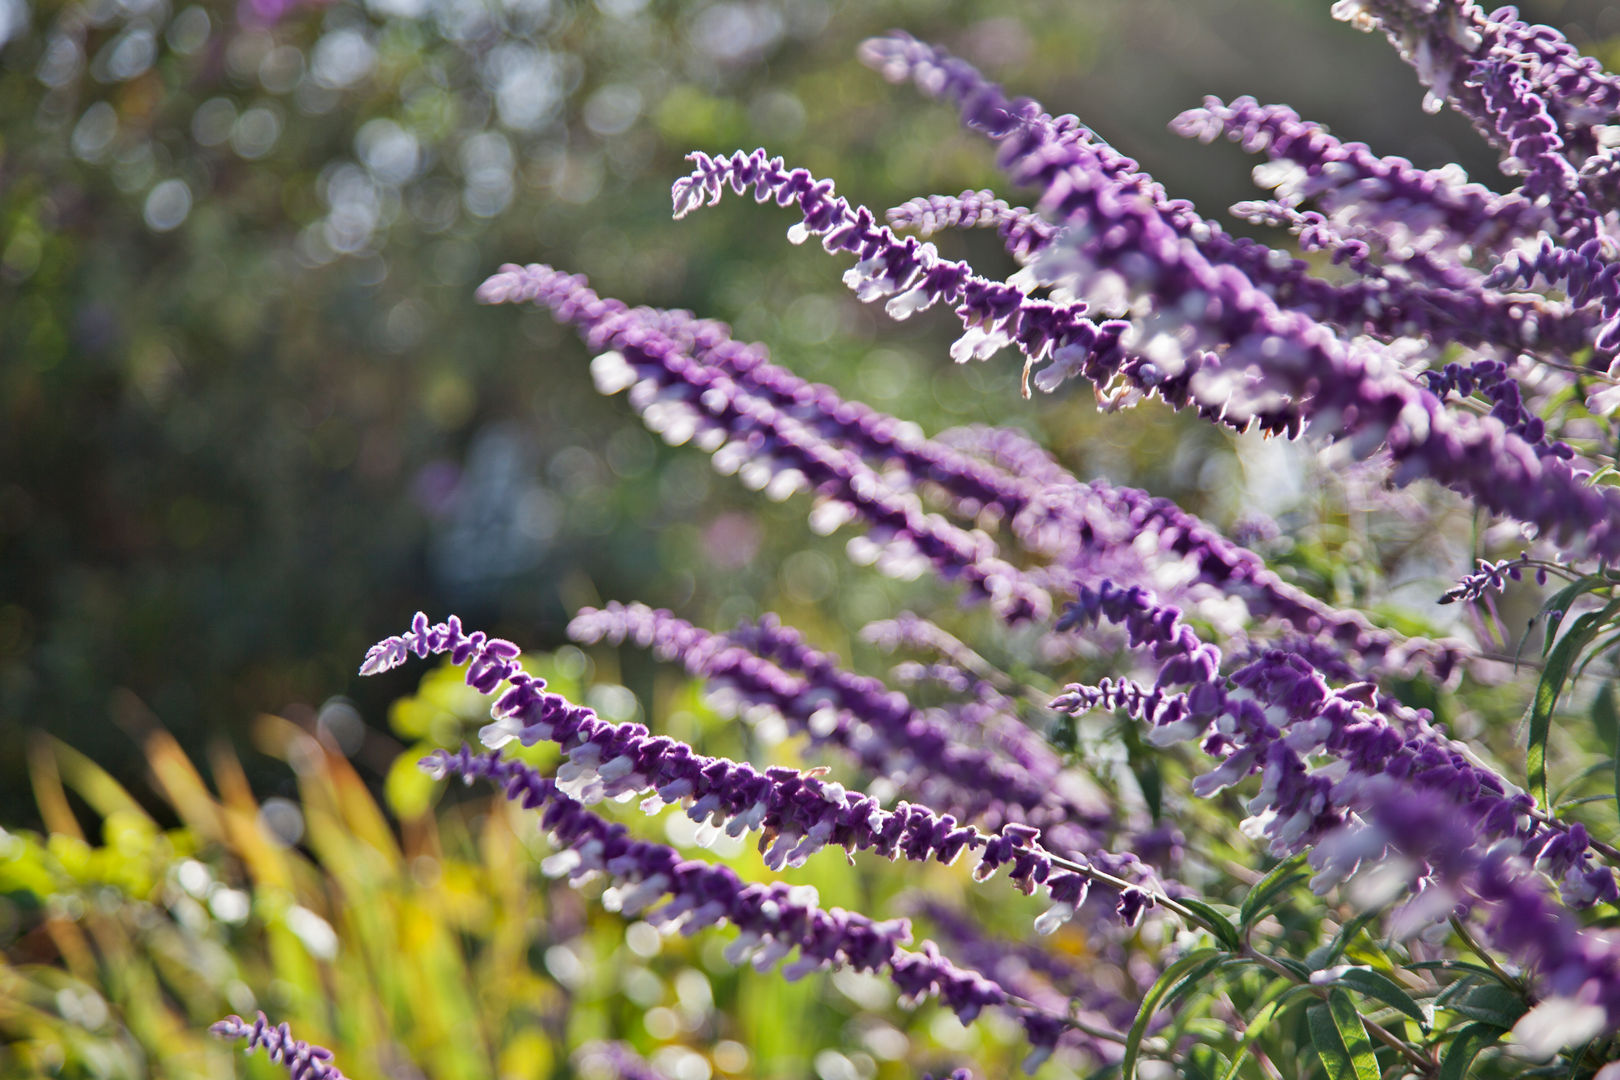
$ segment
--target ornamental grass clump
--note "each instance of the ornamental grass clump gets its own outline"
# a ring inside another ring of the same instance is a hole
[[[1388,36],[1417,69],[1429,109],[1456,108],[1499,153],[1507,193],[1342,141],[1284,107],[1210,98],[1172,123],[1193,140],[1229,139],[1256,156],[1267,197],[1235,208],[1243,220],[1292,233],[1309,259],[1231,232],[1170,193],[1078,120],[1008,96],[961,59],[898,32],[863,45],[867,65],[959,109],[1027,205],[984,191],[918,197],[880,216],[766,151],[694,155],[672,192],[676,218],[739,195],[786,210],[793,244],[814,240],[844,264],[844,284],[898,321],[942,307],[961,323],[953,360],[1015,359],[1026,397],[1084,379],[1109,413],[1151,398],[1247,436],[1292,440],[1397,488],[1447,489],[1477,516],[1476,570],[1429,599],[1469,610],[1458,637],[1421,636],[1319,595],[1211,523],[1147,492],[1077,476],[1022,431],[969,426],[932,435],[795,376],[720,322],[600,297],[581,276],[540,264],[505,266],[478,289],[485,304],[537,303],[586,341],[597,389],[625,396],[647,427],[774,500],[802,500],[818,533],[847,530],[850,557],[896,579],[936,578],[997,630],[979,642],[957,636],[955,604],[870,625],[867,640],[906,655],[891,683],[852,670],[773,616],[716,631],[632,602],[579,611],[568,631],[583,646],[639,646],[725,692],[749,721],[768,716],[847,773],[727,760],[634,722],[612,722],[547,690],[512,643],[423,615],[365,656],[362,675],[443,655],[491,702],[479,749],[439,750],[420,763],[433,777],[490,783],[534,814],[553,847],[540,869],[577,886],[597,879],[603,906],[672,933],[729,927],[728,959],[791,979],[838,967],[882,975],[909,1001],[935,998],[967,1025],[989,1008],[1014,1017],[1030,1047],[1025,1066],[1149,1073],[1152,1059],[1201,1077],[1620,1076],[1620,957],[1615,804],[1620,775],[1612,648],[1620,637],[1620,490],[1613,485],[1620,354],[1620,84],[1549,29],[1460,1],[1338,0],[1335,16]],[[601,816],[600,803],[633,800],[648,814],[676,806],[697,824],[696,842],[755,837],[767,871],[787,873],[817,857],[967,864],[986,905],[1015,890],[1040,900],[1019,940],[995,941],[947,897],[921,896],[905,911],[842,911],[803,886],[755,880]],[[1003,280],[945,255],[929,236],[965,228],[996,229],[1019,270]],[[1523,756],[1455,734],[1504,701],[1522,713]],[[1602,743],[1585,772],[1556,777],[1547,751],[1555,720],[1583,742],[1586,713]],[[1498,614],[1497,596],[1525,578],[1551,588],[1527,635]],[[511,754],[512,745],[553,747],[549,774]],[[937,931],[919,941],[909,914]]]

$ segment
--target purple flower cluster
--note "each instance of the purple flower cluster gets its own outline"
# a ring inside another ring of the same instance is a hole
[[[925,238],[937,232],[955,228],[996,228],[1010,254],[1023,261],[1047,247],[1056,231],[1052,224],[1026,208],[1014,207],[988,190],[974,191],[968,190],[957,196],[932,196],[920,197],[888,210],[885,216],[890,226],[897,229],[912,229]]]
[[[1150,200],[1127,197],[1142,185],[1121,182],[1094,145],[1051,122],[1030,102],[1012,102],[960,61],[901,34],[868,42],[863,56],[892,80],[912,79],[927,92],[961,101],[965,121],[1001,142],[1001,165],[1015,183],[1041,190],[1040,210],[1065,227],[1039,263],[1043,279],[1066,287],[1076,295],[1122,295],[1146,302],[1151,310],[1121,340],[1170,373],[1183,373],[1191,363],[1224,381],[1206,393],[1229,401],[1250,398],[1257,408],[1297,409],[1328,439],[1345,442],[1359,458],[1385,448],[1395,465],[1391,478],[1400,485],[1428,475],[1488,508],[1542,528],[1566,546],[1604,557],[1620,556],[1620,491],[1590,487],[1562,460],[1543,456],[1495,419],[1454,415],[1409,379],[1389,356],[1345,343],[1324,324],[1279,303],[1238,266],[1212,259],[1182,237],[1170,215]],[[1218,365],[1211,366],[1207,350],[1223,348]]]
[[[1549,897],[1543,884],[1510,843],[1482,849],[1451,803],[1433,792],[1416,792],[1385,781],[1370,804],[1364,820],[1331,837],[1312,856],[1317,861],[1373,865],[1384,855],[1422,862],[1431,884],[1406,903],[1395,918],[1411,928],[1446,918],[1459,908],[1483,907],[1485,929],[1494,945],[1528,963],[1539,974],[1546,999],[1539,1008],[1562,1016],[1543,1018],[1556,1035],[1547,1046],[1536,1045],[1547,1037],[1529,1015],[1516,1032],[1520,1040],[1534,1045],[1533,1054],[1547,1054],[1572,1037],[1577,1041],[1620,1030],[1620,934],[1590,931]]]
[[[1515,841],[1520,852],[1559,882],[1566,902],[1582,908],[1620,898],[1613,870],[1597,861],[1584,828],[1547,817],[1528,795],[1477,762],[1430,724],[1427,714],[1405,709],[1368,682],[1333,688],[1307,657],[1283,650],[1266,650],[1226,676],[1220,675],[1221,653],[1181,622],[1179,609],[1157,603],[1144,589],[1103,588],[1089,594],[1067,610],[1061,623],[1075,628],[1104,620],[1126,627],[1131,645],[1149,654],[1160,667],[1151,690],[1128,679],[1106,679],[1094,686],[1073,684],[1051,706],[1081,712],[1100,706],[1121,710],[1149,724],[1148,740],[1159,746],[1193,740],[1222,764],[1193,781],[1194,795],[1210,796],[1260,772],[1260,790],[1249,802],[1245,832],[1268,840],[1278,856],[1296,852],[1346,822],[1346,814],[1367,812],[1389,783],[1442,796],[1472,825],[1476,839]],[[1311,770],[1308,758],[1328,754],[1334,764]]]
[[[670,846],[633,839],[623,826],[606,822],[567,794],[559,783],[498,752],[476,754],[464,747],[458,754],[439,750],[421,763],[436,779],[455,773],[468,783],[482,778],[500,785],[509,799],[542,812],[541,823],[559,850],[542,863],[543,872],[578,883],[595,874],[607,874],[614,883],[603,903],[627,916],[638,916],[653,925],[689,934],[727,922],[740,932],[725,952],[733,963],[751,962],[756,970],[767,971],[797,949],[800,955],[781,970],[789,981],[832,967],[885,972],[908,1000],[936,996],[966,1024],[988,1006],[1000,1006],[1014,1012],[1034,1048],[1025,1067],[1032,1071],[1052,1050],[1068,1025],[1063,1017],[1020,1003],[995,983],[944,958],[932,942],[923,941],[915,952],[901,948],[911,940],[909,921],[901,919],[879,922],[852,911],[819,908],[813,887],[746,883],[727,867],[684,859]]]
[[[821,848],[835,845],[851,853],[868,850],[889,859],[951,863],[966,851],[976,853],[975,880],[985,881],[1006,865],[1010,882],[1027,895],[1043,890],[1053,904],[1035,926],[1048,933],[1073,915],[1086,896],[1095,871],[1133,870],[1139,865],[1129,856],[1089,852],[1059,859],[1039,845],[1039,828],[1010,822],[991,834],[958,823],[957,818],[906,802],[886,811],[872,797],[849,791],[841,784],[778,766],[761,771],[747,764],[697,754],[690,746],[634,723],[613,724],[545,689],[545,682],[524,672],[509,641],[465,635],[456,616],[434,625],[418,612],[408,633],[383,640],[370,649],[361,671],[372,674],[390,669],[409,655],[448,654],[466,658],[468,684],[489,697],[508,683],[491,708],[492,722],[480,731],[481,742],[495,750],[515,739],[528,746],[545,740],[561,746],[566,759],[555,780],[564,793],[583,804],[645,792],[642,808],[651,814],[670,802],[686,804],[688,817],[731,835],[763,830],[769,841],[763,852],[771,869],[800,865]],[[1132,885],[1121,890],[1118,907],[1121,919],[1132,926],[1155,900],[1148,888]]]
[[[341,1071],[331,1063],[332,1052],[326,1048],[295,1039],[286,1023],[272,1024],[263,1012],[259,1012],[251,1024],[234,1014],[212,1024],[210,1031],[221,1038],[247,1041],[246,1050],[263,1049],[271,1061],[285,1067],[291,1080],[345,1080]]]
[[[717,467],[741,473],[746,482],[780,498],[806,486],[822,500],[816,517],[825,532],[852,518],[866,523],[871,561],[898,577],[915,577],[930,565],[946,580],[960,580],[1010,621],[1041,617],[1050,610],[1050,598],[1001,557],[987,535],[959,528],[938,515],[925,513],[914,493],[896,491],[854,451],[830,441],[765,396],[749,392],[724,371],[693,359],[659,329],[659,314],[645,315],[597,297],[582,280],[539,265],[525,268],[511,265],[480,287],[479,297],[487,303],[531,300],[547,304],[561,320],[576,324],[593,348],[619,350],[598,354],[592,369],[602,390],[627,389],[648,425],[675,444],[694,437],[715,455]]]
[[[1159,975],[1114,919],[1086,925],[1087,961],[1110,978],[1087,978],[1034,944],[998,943],[939,904],[928,909],[971,970],[910,941],[905,921],[822,909],[801,889],[743,882],[729,870],[635,839],[588,808],[605,798],[678,805],[699,825],[698,839],[759,833],[773,871],[829,848],[947,864],[966,854],[1048,902],[1037,932],[1110,908],[1129,927],[1160,905],[1217,939],[1227,960],[1322,984],[1266,956],[1197,897],[1216,871],[1163,814],[1163,781],[1142,746],[1191,745],[1212,761],[1189,789],[1201,798],[1240,788],[1243,832],[1280,859],[1308,851],[1314,888],[1383,907],[1407,891],[1387,928],[1474,945],[1465,918],[1548,999],[1524,1018],[1514,1040],[1554,1049],[1547,1033],[1600,1035],[1620,1027],[1620,944],[1582,924],[1581,911],[1619,900],[1612,851],[1454,741],[1429,711],[1402,703],[1403,678],[1447,684],[1470,658],[1466,642],[1407,639],[1307,593],[1261,557],[1170,501],[1100,480],[1081,481],[1020,431],[966,428],[931,437],[772,364],[762,346],[736,342],[725,324],[598,297],[583,280],[541,265],[505,266],[478,290],[485,303],[536,301],[579,331],[604,393],[624,391],[641,418],[672,445],[691,441],[771,498],[809,490],[813,526],[827,532],[854,521],[850,555],[898,578],[929,572],[987,603],[1020,656],[1003,671],[923,616],[885,620],[867,638],[925,655],[895,669],[908,693],[848,668],[768,616],[727,633],[707,632],[665,611],[612,602],[573,621],[577,642],[634,642],[843,755],[876,780],[867,794],[819,775],[704,755],[640,724],[612,724],[546,690],[509,643],[418,615],[408,633],[377,643],[362,673],[386,670],[409,656],[446,655],[494,702],[480,738],[556,743],[563,763],[550,779],[496,754],[440,752],[423,764],[436,773],[491,779],[541,816],[558,849],[546,870],[573,879],[605,874],[609,906],[688,933],[724,921],[741,932],[731,952],[765,969],[798,950],[789,977],[833,966],[885,972],[909,998],[937,995],[965,1021],[987,1004],[1017,1014],[1040,1060],[1067,1029],[1095,1058],[1134,1061],[1136,1002]],[[892,208],[886,221],[766,151],[694,155],[672,190],[675,217],[733,194],[792,210],[790,236],[853,262],[843,280],[895,319],[949,306],[963,328],[950,353],[959,362],[1016,350],[1030,384],[1047,391],[1082,375],[1094,383],[1098,405],[1114,410],[1151,396],[1237,431],[1310,436],[1368,460],[1395,486],[1430,479],[1539,535],[1552,561],[1493,560],[1503,529],[1482,530],[1478,568],[1439,598],[1483,598],[1534,566],[1544,572],[1620,557],[1620,489],[1600,483],[1598,420],[1620,406],[1620,82],[1509,7],[1488,14],[1470,0],[1339,0],[1334,13],[1366,29],[1383,28],[1430,87],[1430,106],[1452,103],[1500,152],[1516,191],[1374,154],[1281,107],[1210,98],[1174,121],[1180,134],[1228,139],[1268,159],[1255,171],[1271,197],[1233,208],[1327,262],[1227,233],[1071,116],[1009,97],[964,62],[900,33],[865,43],[862,58],[890,78],[958,106],[968,126],[999,145],[998,163],[1034,208],[1017,207],[988,190],[919,197]],[[926,239],[948,229],[995,228],[1021,268],[1005,281],[981,275]],[[1032,698],[1075,716],[1102,707],[1143,722],[1121,740],[1108,725],[1062,720],[1065,758],[1023,724]],[[1368,1022],[1365,1030],[1419,1071],[1436,1072],[1435,1045]]]
[[[957,733],[923,716],[904,695],[890,691],[879,681],[847,672],[831,657],[808,648],[797,633],[770,618],[723,635],[712,634],[663,611],[636,604],[608,604],[603,610],[583,609],[569,625],[570,637],[582,643],[631,641],[664,659],[677,661],[713,686],[732,690],[750,705],[766,705],[812,739],[846,749],[871,771],[893,779],[934,806],[947,805],[968,819],[1015,820],[1043,826],[1059,821],[1104,825],[1108,819],[1100,809],[1085,810],[1056,800],[1050,784],[1059,766],[1049,756],[1037,762],[1012,763],[962,743]]]
[[[1504,589],[1508,580],[1521,580],[1522,569],[1528,561],[1528,553],[1523,553],[1518,558],[1493,561],[1478,560],[1478,570],[1463,577],[1458,584],[1441,595],[1439,602],[1443,604],[1477,600],[1487,593]],[[1545,583],[1545,570],[1538,570],[1537,575],[1539,583]]]

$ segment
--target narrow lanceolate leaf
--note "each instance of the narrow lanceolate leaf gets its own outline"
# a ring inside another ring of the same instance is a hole
[[[1284,980],[1279,979],[1267,990],[1266,997],[1276,993],[1275,999],[1264,1004],[1248,1024],[1238,1051],[1221,1080],[1235,1080],[1242,1065],[1251,1051],[1253,1046],[1277,1018],[1294,1005],[1313,995],[1313,987],[1307,984],[1291,984]]]
[[[1207,903],[1194,899],[1182,898],[1177,902],[1192,911],[1207,923],[1217,938],[1225,947],[1238,952],[1242,947],[1241,938],[1237,930],[1227,918]]]
[[[1620,711],[1617,711],[1614,682],[1606,682],[1598,693],[1592,706],[1592,720],[1602,744],[1612,748],[1613,791],[1616,802],[1616,812],[1620,814]]]
[[[1212,958],[1220,955],[1221,950],[1206,948],[1195,950],[1183,957],[1164,971],[1143,998],[1137,1015],[1128,1033],[1121,1066],[1121,1080],[1134,1080],[1135,1072],[1143,1038],[1160,1002],[1184,975]]]
[[[1521,996],[1499,983],[1489,983],[1472,987],[1466,992],[1446,1001],[1441,1007],[1478,1022],[1505,1029],[1513,1027],[1527,1010],[1526,1003]]]
[[[1530,790],[1543,807],[1549,805],[1546,770],[1546,747],[1551,717],[1571,667],[1601,626],[1620,610],[1620,601],[1612,601],[1605,608],[1579,616],[1567,631],[1548,652],[1545,666],[1536,690],[1529,716],[1529,739],[1527,751],[1527,768]]]
[[[1239,909],[1239,925],[1246,929],[1268,910],[1269,901],[1286,889],[1296,881],[1307,876],[1304,866],[1304,852],[1285,860],[1268,872],[1245,896]]]
[[[1613,583],[1604,576],[1595,574],[1584,576],[1561,589],[1544,603],[1541,610],[1547,617],[1543,647],[1544,656],[1551,650],[1563,620],[1569,608],[1580,596]]]
[[[1417,1001],[1391,977],[1374,969],[1363,967],[1353,967],[1340,972],[1334,980],[1335,984],[1346,986],[1395,1009],[1419,1023],[1424,1030],[1428,1031],[1432,1024],[1432,1008]]]
[[[1312,1040],[1329,1080],[1379,1080],[1380,1072],[1370,1039],[1348,993],[1336,988],[1330,992],[1327,1002],[1312,1007],[1307,1014]]]
[[[1446,1049],[1441,1059],[1438,1080],[1464,1080],[1474,1059],[1482,1049],[1495,1043],[1505,1030],[1486,1023],[1475,1023],[1462,1028]]]

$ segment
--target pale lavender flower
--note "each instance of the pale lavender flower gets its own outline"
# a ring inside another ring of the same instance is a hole
[[[209,1031],[222,1038],[247,1041],[246,1052],[262,1048],[271,1061],[285,1067],[291,1080],[344,1080],[343,1074],[331,1061],[333,1055],[329,1049],[293,1038],[288,1024],[272,1024],[262,1011],[251,1023],[233,1014],[213,1024]]]
[[[595,1042],[582,1047],[573,1055],[577,1067],[587,1076],[607,1075],[614,1080],[668,1080],[668,1078],[643,1059],[627,1044],[620,1042]]]

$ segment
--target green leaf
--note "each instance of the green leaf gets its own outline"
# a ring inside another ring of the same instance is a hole
[[[1178,981],[1165,995],[1164,1002],[1167,1005],[1177,1000],[1190,989],[1206,978],[1228,958],[1223,955],[1218,954],[1209,958],[1182,976]]]
[[[1268,910],[1268,901],[1300,879],[1309,875],[1303,868],[1304,854],[1300,853],[1281,862],[1257,882],[1244,898],[1239,911],[1239,924],[1246,929]]]
[[[1306,959],[1312,970],[1317,970],[1334,965],[1346,949],[1360,931],[1378,916],[1379,912],[1369,911],[1355,917],[1342,925],[1332,942],[1311,952]]]
[[[1272,984],[1273,988],[1282,988],[1282,992],[1272,1001],[1264,1005],[1247,1025],[1241,1045],[1230,1066],[1220,1080],[1235,1080],[1238,1072],[1251,1050],[1253,1045],[1269,1028],[1272,1022],[1298,1002],[1314,995],[1314,989],[1311,985],[1291,984],[1279,979]]]
[[[1137,1015],[1128,1033],[1121,1065],[1121,1080],[1133,1080],[1143,1038],[1159,1003],[1176,983],[1189,971],[1199,966],[1212,957],[1219,957],[1221,950],[1204,948],[1193,951],[1174,963],[1162,973],[1143,998]]]
[[[1436,960],[1411,963],[1403,966],[1411,970],[1442,970],[1447,971],[1462,970],[1496,979],[1496,974],[1484,966],[1470,961],[1454,960]],[[1472,975],[1447,987],[1442,996],[1456,989],[1460,983],[1468,982]]]
[[[1209,925],[1219,941],[1230,950],[1239,952],[1242,948],[1242,940],[1237,930],[1227,918],[1208,904],[1198,900],[1182,898],[1176,902],[1195,913]]]
[[[1612,775],[1614,796],[1616,800],[1616,810],[1620,813],[1620,714],[1616,708],[1614,682],[1606,682],[1599,691],[1593,703],[1592,719],[1600,739],[1606,744],[1613,747]]]
[[[1439,1080],[1464,1080],[1474,1059],[1481,1050],[1499,1040],[1504,1030],[1487,1023],[1475,1023],[1462,1028],[1448,1046],[1440,1063]]]
[[[1436,999],[1436,1005],[1475,1021],[1505,1029],[1512,1028],[1528,1009],[1521,995],[1496,982],[1474,986],[1463,993],[1448,999],[1443,995]]]
[[[1593,724],[1603,745],[1614,745],[1620,742],[1620,714],[1616,711],[1615,689],[1613,681],[1604,684],[1598,692],[1593,702],[1592,713]]]
[[[1314,1006],[1306,1012],[1312,1039],[1329,1080],[1379,1080],[1380,1072],[1370,1040],[1348,993],[1341,989],[1333,989],[1326,1003]]]
[[[1529,714],[1529,741],[1527,753],[1527,769],[1530,791],[1544,808],[1551,804],[1548,797],[1545,755],[1551,717],[1571,666],[1601,625],[1620,609],[1620,601],[1611,601],[1604,609],[1582,614],[1549,651]]]
[[[1432,1025],[1432,1009],[1418,1002],[1392,978],[1384,973],[1367,967],[1351,967],[1340,973],[1333,983],[1346,986],[1396,1009],[1419,1023],[1426,1033]]]
[[[1585,575],[1562,588],[1543,604],[1540,612],[1548,616],[1543,645],[1543,656],[1547,654],[1556,639],[1560,626],[1572,603],[1580,596],[1612,583],[1603,575]]]

